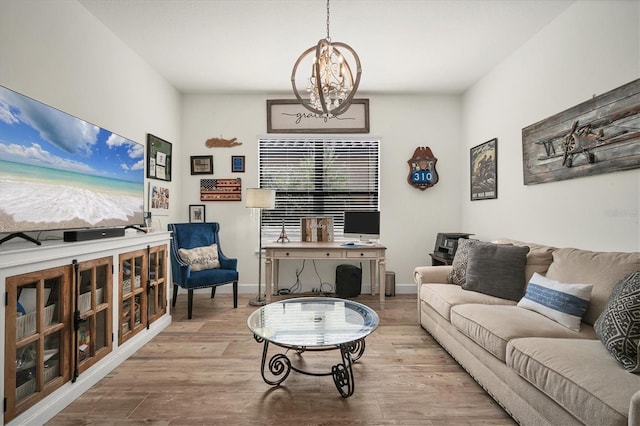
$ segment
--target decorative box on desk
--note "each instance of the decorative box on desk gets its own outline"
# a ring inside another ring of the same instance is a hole
[[[301,219],[301,240],[304,242],[332,242],[334,233],[333,228],[333,217],[306,217]]]

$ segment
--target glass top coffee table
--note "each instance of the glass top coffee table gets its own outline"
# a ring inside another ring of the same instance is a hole
[[[292,370],[303,374],[315,376],[332,376],[339,393],[346,398],[354,393],[354,381],[352,366],[365,352],[365,337],[372,333],[379,324],[379,318],[375,311],[365,305],[352,301],[338,298],[316,297],[306,297],[279,301],[263,306],[252,313],[247,320],[248,326],[258,343],[264,343],[261,370],[264,381],[271,385],[279,385],[287,378]],[[287,353],[293,349],[298,356],[307,351],[318,351],[339,350],[341,354],[341,361],[332,366],[330,372],[309,372],[293,365]],[[288,350],[283,353],[274,354],[267,363],[269,343]]]

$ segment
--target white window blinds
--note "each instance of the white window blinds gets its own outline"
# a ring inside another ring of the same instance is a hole
[[[276,209],[262,211],[263,237],[264,242],[273,242],[279,237],[283,223],[290,241],[300,241],[300,218],[312,216],[328,216],[334,218],[334,236],[337,241],[343,238],[343,210],[379,210],[379,139],[349,138],[304,137],[286,138],[259,138],[259,180],[261,188],[271,188],[276,190]]]

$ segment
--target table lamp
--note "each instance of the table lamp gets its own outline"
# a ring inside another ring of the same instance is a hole
[[[259,246],[258,291],[258,296],[254,299],[250,300],[249,304],[253,306],[262,306],[266,304],[266,297],[263,297],[263,294],[261,290],[262,262],[262,220],[261,209],[275,209],[275,198],[276,192],[274,189],[256,188],[248,188],[246,195],[246,208],[257,208],[260,219],[259,234]]]

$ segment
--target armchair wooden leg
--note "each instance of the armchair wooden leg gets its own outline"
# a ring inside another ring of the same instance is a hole
[[[190,289],[188,291],[188,319],[192,319],[192,315],[193,299],[193,291],[194,290]]]
[[[237,308],[238,292],[238,281],[234,281],[233,284],[233,296],[234,308]]]
[[[179,286],[175,284],[173,286],[173,294],[172,307],[175,307],[178,293],[178,290]]]
[[[214,298],[216,293],[216,289],[217,287],[215,286],[211,288],[211,296],[212,300]]]

